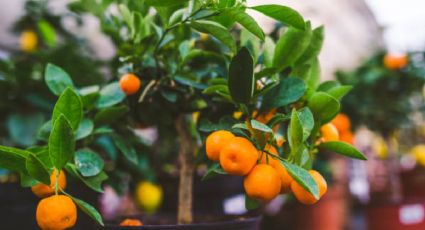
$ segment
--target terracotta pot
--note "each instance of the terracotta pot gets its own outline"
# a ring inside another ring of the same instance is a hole
[[[425,200],[418,202],[405,202],[398,204],[389,204],[391,203],[383,204],[372,204],[366,207],[366,217],[368,229],[373,230],[421,230],[425,229]]]
[[[418,198],[425,197],[425,169],[423,168],[414,168],[416,169],[401,172],[403,195],[408,198]]]

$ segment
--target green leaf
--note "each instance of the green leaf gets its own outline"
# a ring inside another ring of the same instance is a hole
[[[265,37],[265,35],[263,31],[256,21],[249,15],[242,10],[240,9],[232,9],[227,11],[227,14],[234,20],[240,24],[246,29],[263,41],[264,41]]]
[[[314,29],[312,33],[312,37],[309,45],[305,51],[300,58],[296,61],[296,65],[302,64],[307,62],[318,56],[321,50],[323,44],[324,38],[324,28],[325,27],[321,26],[315,29]]]
[[[340,110],[340,104],[335,98],[328,94],[323,92],[315,92],[311,97],[308,103],[308,106],[312,112],[316,120],[320,120],[322,124],[325,124],[332,120],[338,113]]]
[[[265,39],[264,45],[263,50],[264,48],[263,55],[264,61],[264,65],[269,68],[273,67],[273,61],[276,45],[273,40],[273,39],[267,36]]]
[[[308,171],[296,165],[289,163],[285,161],[281,161],[281,162],[285,168],[289,173],[294,180],[311,194],[317,199],[321,198],[320,197],[319,194],[319,190],[317,184]]]
[[[48,121],[42,125],[40,129],[38,130],[37,135],[37,139],[40,140],[44,141],[48,141],[52,127],[52,123],[50,119],[49,121]]]
[[[290,115],[286,115],[279,113],[275,114],[267,123],[267,127],[268,126],[273,128],[276,125],[280,123],[285,121],[290,120],[291,116]]]
[[[252,119],[250,122],[251,125],[253,129],[268,133],[272,133],[273,131],[270,127],[265,124],[262,123],[256,120]]]
[[[189,0],[146,0],[144,1],[146,5],[160,7],[169,7],[186,3]]]
[[[24,173],[20,173],[19,178],[21,187],[28,188],[29,188],[39,183],[40,183],[40,182],[36,180],[32,177]]]
[[[96,153],[88,149],[81,149],[83,150],[78,150],[75,154],[74,160],[76,167],[81,174],[85,177],[89,177],[94,176],[98,174],[102,171],[104,166],[104,162],[102,158]]]
[[[247,210],[253,210],[259,208],[261,206],[261,202],[248,196],[249,195],[245,195],[245,206]]]
[[[90,188],[97,192],[103,193],[102,184],[108,177],[105,172],[101,171],[100,173],[95,176],[89,177],[85,177],[81,176],[77,169],[75,165],[71,164],[67,164],[66,168],[68,173],[69,173],[75,177],[77,177],[85,184]]]
[[[303,142],[304,138],[303,139],[304,132],[302,124],[297,111],[293,108],[291,115],[291,119],[288,130],[288,137],[289,145],[291,148],[291,154],[297,154],[299,149]]]
[[[219,175],[223,175],[227,174],[221,167],[219,163],[214,163],[214,164],[210,166],[206,174],[203,176],[202,181],[208,180],[215,177]]]
[[[138,159],[136,151],[130,144],[126,142],[126,140],[121,137],[115,135],[113,139],[115,144],[125,157],[126,159],[136,165],[137,165],[138,161]]]
[[[227,85],[213,85],[211,86],[210,86],[204,90],[203,91],[202,93],[208,95],[216,94],[217,92],[221,92],[226,94],[230,94],[229,89]]]
[[[55,105],[52,115],[52,123],[54,124],[58,118],[62,115],[67,119],[71,126],[73,130],[77,130],[78,127],[83,117],[83,111],[81,98],[77,94],[73,89],[67,88],[61,95]]]
[[[55,168],[59,170],[63,168],[69,161],[73,159],[74,155],[75,145],[75,141],[73,131],[70,124],[64,115],[60,115],[55,122],[49,138],[49,152],[50,158]]]
[[[366,156],[351,145],[347,143],[338,141],[332,141],[328,142],[324,142],[319,145],[319,148],[325,149],[332,152],[342,155],[352,158],[362,160],[367,160]]]
[[[108,107],[99,111],[95,116],[94,121],[97,126],[108,124],[112,123],[112,122],[116,121],[123,116],[129,111],[129,108],[128,107],[124,105],[119,105],[121,106],[109,107]]]
[[[210,34],[216,38],[220,41],[230,49],[232,53],[236,52],[236,43],[230,32],[225,27],[218,23],[212,21],[202,20],[198,20],[190,23],[191,27],[192,27],[196,30],[201,32]]]
[[[50,63],[46,65],[45,76],[45,81],[50,91],[56,95],[61,95],[64,90],[69,87],[72,88],[74,87],[73,82],[69,75],[61,68],[57,66]]]
[[[312,35],[312,32],[309,26],[305,30],[301,30],[291,27],[281,36],[276,45],[273,62],[273,66],[278,69],[281,70],[293,65],[297,60],[304,52],[307,48],[309,46]]]
[[[56,35],[55,29],[54,28],[48,21],[44,20],[40,20],[38,23],[38,29],[44,42],[49,46],[51,47],[55,45],[57,40]]]
[[[229,87],[230,94],[235,102],[240,103],[248,103],[251,101],[254,91],[254,85],[255,81],[253,72],[254,68],[253,58],[247,48],[243,47],[239,51],[236,56],[232,60],[229,69],[228,83]]]
[[[77,205],[81,210],[102,226],[104,226],[104,224],[102,218],[102,217],[98,211],[92,206],[84,201],[71,196],[70,196],[72,199]]]
[[[297,101],[305,94],[306,88],[304,81],[298,78],[290,77],[280,81],[278,85],[271,89],[265,94],[263,99],[262,110],[265,111],[275,108],[288,105]]]
[[[37,146],[36,147],[32,147],[27,149],[27,151],[29,151],[33,153],[43,164],[49,171],[53,168],[53,166],[50,158],[48,146],[40,146],[42,147]]]
[[[97,109],[98,108],[103,108],[115,105],[123,101],[126,97],[125,93],[122,91],[118,82],[113,82],[104,87],[100,92],[100,95],[96,104]]]
[[[336,99],[338,100],[342,99],[345,95],[349,93],[353,87],[351,86],[338,86],[328,90],[327,93],[332,96]]]
[[[295,27],[296,28],[302,30],[305,28],[305,23],[303,17],[296,11],[291,8],[284,6],[272,4],[268,5],[262,5],[251,7],[251,9],[253,9],[265,15],[281,22],[289,26]]]
[[[2,168],[21,173],[26,173],[26,160],[27,156],[31,154],[30,152],[23,150],[15,148],[3,146],[0,146],[0,168]]]
[[[302,110],[298,111],[298,115],[303,129],[303,141],[307,140],[307,139],[310,135],[310,134],[314,127],[314,118],[312,113],[308,107],[304,107]]]
[[[36,139],[36,134],[40,128],[43,124],[44,120],[44,116],[40,113],[11,113],[7,118],[5,123],[10,137],[12,141],[20,146],[30,146],[35,144],[37,140]]]
[[[326,81],[320,84],[317,90],[320,91],[326,92],[333,88],[340,86],[340,83],[336,81],[332,80],[328,80],[330,81]]]
[[[92,133],[94,129],[94,125],[93,121],[87,118],[86,118],[81,121],[79,126],[76,132],[76,140],[79,140],[84,138],[88,136]]]
[[[170,17],[168,23],[169,25],[173,25],[183,20],[183,17],[187,11],[187,9],[183,8],[182,9],[176,10]]]
[[[26,160],[26,168],[28,172],[29,175],[35,179],[47,185],[50,185],[50,173],[48,172],[46,168],[40,160],[33,154],[29,154]]]

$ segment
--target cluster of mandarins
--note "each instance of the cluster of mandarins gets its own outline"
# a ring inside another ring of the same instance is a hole
[[[65,189],[67,183],[65,174],[62,170],[59,172],[55,169],[52,173],[50,177],[50,185],[39,183],[31,187],[32,192],[38,197],[43,199],[38,203],[36,211],[36,219],[38,226],[42,229],[67,229],[72,227],[75,225],[77,218],[77,209],[75,204],[70,197],[63,195],[59,195],[56,191]]]
[[[244,188],[247,195],[252,198],[264,201],[269,201],[273,199],[281,193],[287,193],[292,191],[297,199],[302,203],[307,204],[315,204],[318,200],[294,180],[289,174],[283,165],[279,161],[279,160],[267,155],[270,153],[277,156],[279,152],[272,146],[266,146],[263,152],[259,150],[247,138],[234,136],[231,132],[224,130],[220,130],[214,132],[207,137],[206,142],[206,152],[209,159],[213,161],[219,161],[221,166],[225,172],[231,175],[245,176],[244,183]],[[314,170],[310,170],[310,173],[318,185],[321,197],[326,192],[327,188],[326,182],[322,176]]]
[[[342,113],[340,113],[329,123],[322,126],[320,132],[321,130],[321,134],[322,138],[321,137],[320,141],[342,141],[347,143],[353,145],[354,140],[354,136],[351,130],[351,124],[350,120],[348,116]]]

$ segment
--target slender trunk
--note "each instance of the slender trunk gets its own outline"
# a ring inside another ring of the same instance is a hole
[[[399,162],[397,154],[399,149],[397,147],[391,139],[393,139],[390,137],[386,137],[385,140],[388,146],[389,156],[388,162],[389,172],[389,180],[391,192],[390,193],[390,199],[391,201],[396,203],[401,201],[402,199],[402,188],[400,174]]]
[[[189,130],[189,125],[186,121],[184,115],[182,115],[177,118],[176,125],[176,130],[179,135],[180,143],[179,155],[180,171],[179,193],[178,196],[178,209],[177,220],[178,224],[187,224],[192,223],[193,219],[192,207],[193,195],[193,178],[195,166],[194,151],[196,146],[192,137]]]

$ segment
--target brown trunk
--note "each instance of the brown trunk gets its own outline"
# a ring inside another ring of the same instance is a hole
[[[193,179],[195,164],[194,154],[195,152],[196,146],[192,137],[189,130],[189,125],[186,121],[184,115],[182,115],[177,118],[176,127],[177,133],[179,134],[180,146],[179,152],[180,174],[179,190],[178,199],[178,207],[177,220],[178,224],[187,224],[192,223],[193,219],[192,207],[193,193]]]

